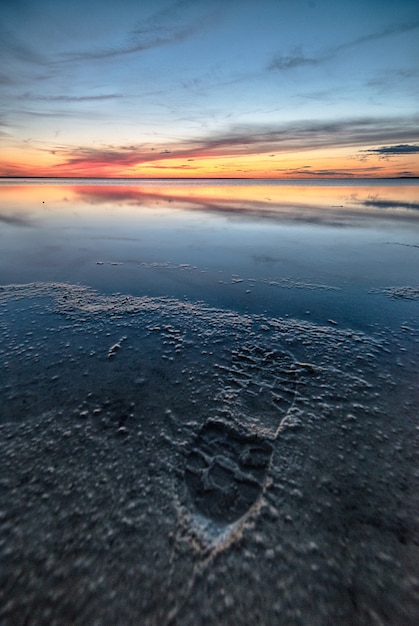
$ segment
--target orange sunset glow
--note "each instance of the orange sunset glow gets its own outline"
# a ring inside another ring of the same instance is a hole
[[[270,179],[327,178],[352,178],[397,177],[402,169],[408,167],[411,174],[419,173],[419,155],[413,154],[407,160],[405,155],[395,155],[389,160],[373,154],[361,154],[361,147],[357,152],[342,148],[311,150],[302,152],[239,154],[233,152],[229,155],[225,147],[222,154],[212,154],[208,151],[191,151],[189,157],[186,149],[178,150],[174,149],[163,155],[151,148],[149,155],[142,153],[137,155],[133,150],[129,154],[100,151],[96,154],[84,154],[78,155],[76,150],[64,159],[58,154],[44,153],[40,155],[34,152],[25,156],[25,160],[19,161],[23,157],[16,151],[10,150],[10,161],[0,164],[2,176],[125,178],[265,178]]]

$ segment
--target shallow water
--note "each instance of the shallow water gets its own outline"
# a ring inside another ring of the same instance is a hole
[[[414,624],[419,616],[418,488],[419,224],[419,186],[409,181],[300,184],[263,182],[69,181],[19,183],[4,180],[0,186],[0,332],[1,454],[2,618],[5,623],[168,624]]]

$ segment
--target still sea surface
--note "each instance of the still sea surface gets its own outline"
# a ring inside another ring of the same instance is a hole
[[[266,625],[417,624],[419,619],[419,462],[419,182],[413,179],[322,181],[6,179],[0,180],[0,484],[1,619],[4,624],[262,624]]]

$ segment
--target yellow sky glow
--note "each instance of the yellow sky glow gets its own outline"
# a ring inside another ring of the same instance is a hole
[[[24,151],[17,148],[9,148],[2,156],[0,163],[0,175],[5,176],[79,177],[130,178],[240,178],[334,178],[357,177],[366,178],[398,176],[401,170],[407,170],[419,176],[419,155],[392,155],[386,158],[372,154],[365,155],[359,150],[348,151],[347,147],[296,152],[261,154],[231,154],[215,155],[207,154],[188,156],[183,151],[180,157],[174,152],[165,154],[159,159],[157,153],[151,153],[150,160],[142,154],[135,163],[135,154],[129,163],[120,162],[117,158],[90,159],[89,156],[79,156],[75,148],[73,156],[65,158],[53,151],[28,148]]]

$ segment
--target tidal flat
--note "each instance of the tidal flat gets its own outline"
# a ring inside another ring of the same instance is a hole
[[[1,556],[0,615],[3,624],[271,625],[416,625],[419,617],[418,481],[419,331],[419,185],[414,181],[199,181],[3,180],[0,184],[0,552]]]

